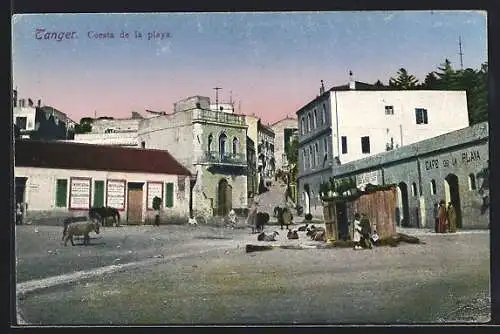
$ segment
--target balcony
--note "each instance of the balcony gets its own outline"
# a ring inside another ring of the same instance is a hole
[[[204,155],[199,159],[198,163],[203,164],[221,165],[236,166],[247,166],[246,155],[242,153],[235,153],[237,154],[230,153],[226,153],[221,155],[219,152],[204,152]]]
[[[208,122],[222,124],[232,125],[246,127],[246,122],[244,116],[223,112],[213,111],[211,110],[197,109],[193,110],[192,117],[193,122]]]

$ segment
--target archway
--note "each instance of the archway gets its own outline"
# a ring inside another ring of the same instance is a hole
[[[227,137],[223,132],[219,137],[219,151],[221,159],[221,160],[225,157],[226,153],[226,145]]]
[[[229,182],[225,179],[221,179],[218,184],[218,198],[217,196],[218,209],[217,211],[219,216],[226,216],[232,208],[232,187],[227,183]]]
[[[406,184],[407,183],[402,182],[398,184],[398,188],[400,189],[400,198],[399,202],[401,203],[401,206],[399,206],[401,211],[400,218],[400,222],[399,224],[404,227],[408,227],[410,224],[409,220],[410,216],[409,214],[408,193],[408,188]]]
[[[452,202],[455,208],[457,219],[456,223],[458,228],[462,228],[462,221],[461,206],[460,199],[459,186],[458,177],[454,174],[448,174],[445,179],[445,194],[446,202]]]

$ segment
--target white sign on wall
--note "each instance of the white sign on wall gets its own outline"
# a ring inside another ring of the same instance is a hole
[[[148,182],[147,185],[147,208],[149,209],[153,209],[153,201],[154,197],[158,197],[162,199],[162,203],[163,201],[163,183],[159,182]]]
[[[107,199],[106,204],[108,207],[112,207],[120,210],[125,208],[125,180],[107,180]]]
[[[378,172],[376,171],[371,171],[373,172],[364,173],[356,177],[357,181],[357,186],[369,184],[368,183],[375,185],[378,185]]]
[[[70,191],[70,209],[79,209],[88,210],[90,206],[91,184],[91,178],[71,178]]]

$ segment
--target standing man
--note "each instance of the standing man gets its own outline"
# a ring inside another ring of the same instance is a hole
[[[447,228],[447,214],[446,210],[445,201],[443,200],[441,200],[439,204],[439,222],[438,233],[445,233]]]
[[[22,225],[22,215],[23,215],[21,207],[21,203],[17,203],[16,206],[16,225]]]
[[[451,201],[450,203],[449,201],[447,209],[448,228],[448,232],[453,233],[455,233],[457,230],[457,218],[456,211]]]
[[[359,213],[356,213],[354,217],[353,228],[353,234],[354,250],[362,249],[361,245],[360,244],[362,232],[361,227],[360,217]]]
[[[435,233],[439,233],[439,206],[437,202],[436,204],[435,202],[433,211],[434,221],[434,227]]]
[[[259,200],[257,196],[256,195],[253,199],[250,209],[248,214],[246,223],[251,226],[252,230],[252,233],[255,233],[257,226],[257,216]]]

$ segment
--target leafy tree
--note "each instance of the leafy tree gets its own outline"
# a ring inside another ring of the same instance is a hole
[[[378,89],[382,89],[387,87],[379,80],[377,80],[374,84],[374,86],[378,88]]]
[[[468,99],[469,121],[471,125],[476,123],[483,122],[488,120],[488,63],[483,63],[479,71],[475,72],[475,76],[472,87],[468,91],[467,95]]]
[[[451,65],[451,63],[447,58],[438,68],[438,72],[435,73],[438,79],[438,84],[436,88],[446,90],[459,90],[458,80],[458,76],[456,72]]]
[[[422,89],[430,90],[437,89],[438,85],[438,79],[435,73],[436,72],[431,72],[426,75],[426,76],[423,83],[420,86],[421,90]]]
[[[93,119],[88,117],[85,117],[80,119],[80,123],[75,125],[75,134],[81,134],[91,132]]]
[[[290,144],[285,147],[285,153],[290,166],[290,179],[295,181],[298,173],[298,166],[299,146],[299,142],[297,137],[294,137],[290,143]]]
[[[408,74],[407,70],[403,68],[400,68],[397,73],[397,77],[395,78],[391,77],[389,81],[389,85],[391,88],[402,89],[413,89],[417,87],[418,80],[415,76]]]

